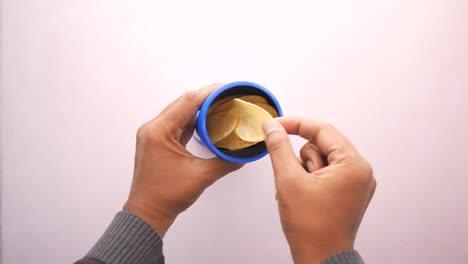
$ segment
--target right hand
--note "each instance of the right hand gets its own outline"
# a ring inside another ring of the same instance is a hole
[[[340,251],[353,249],[355,237],[364,214],[376,188],[376,184],[370,164],[360,156],[350,141],[332,126],[321,122],[298,118],[278,118],[265,122],[264,129],[266,136],[265,142],[269,151],[275,176],[276,195],[282,227],[290,248],[293,259],[296,264],[309,263],[319,263],[328,257]],[[308,140],[301,150],[299,159],[295,155],[289,139],[288,134],[298,135]]]

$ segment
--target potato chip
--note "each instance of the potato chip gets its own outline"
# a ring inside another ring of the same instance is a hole
[[[233,108],[232,98],[228,101],[226,101],[219,104],[211,111],[211,114],[215,114],[221,112],[226,111]]]
[[[262,128],[263,123],[267,120],[273,118],[267,111],[260,107],[256,105],[236,98],[233,101],[233,105],[238,115],[238,122],[237,126],[234,131],[241,140],[249,142],[253,142],[257,143],[264,140],[264,134]]]
[[[216,147],[221,148],[223,148],[231,150],[236,150],[243,149],[256,144],[257,142],[246,142],[239,138],[235,132],[232,132],[232,133],[222,140],[216,143]]]
[[[237,98],[240,99],[244,101],[256,104],[257,103],[263,103],[268,104],[267,100],[264,97],[256,95],[244,95],[246,96],[241,96]]]
[[[220,112],[225,111],[233,107],[233,103],[232,100],[237,97],[238,98],[244,101],[256,104],[257,103],[259,103],[268,104],[265,98],[262,97],[257,95],[245,95],[243,96],[229,96],[218,101],[211,106],[208,111],[208,115]]]
[[[274,107],[268,104],[266,99],[257,95],[246,95],[242,96],[229,96],[218,101],[209,108],[207,115],[207,126],[208,134],[211,140],[216,147],[232,150],[239,150],[256,144],[264,140],[264,135],[262,130],[262,126],[265,121],[274,117],[278,117],[278,114]]]
[[[219,141],[225,138],[234,131],[238,124],[238,114],[232,107],[231,109],[217,113],[209,115],[207,118],[207,123],[206,123],[208,134],[214,145]]]
[[[256,105],[264,109],[265,110],[274,118],[278,117],[278,114],[275,108],[268,104],[264,103],[253,103]]]
[[[229,96],[227,97],[222,99],[212,104],[209,108],[207,113],[208,115],[224,111],[230,109],[232,106],[232,99],[233,99],[237,96]],[[218,108],[222,105],[226,105],[224,107],[220,108]]]

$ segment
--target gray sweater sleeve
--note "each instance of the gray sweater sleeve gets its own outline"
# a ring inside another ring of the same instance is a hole
[[[339,252],[336,254],[328,258],[320,264],[364,264],[364,261],[356,250],[347,250],[345,251]]]
[[[130,212],[126,211],[120,211],[115,217],[110,225],[98,241],[86,256],[86,259],[98,260],[95,263],[116,264],[148,264],[164,264],[164,257],[162,251],[162,240],[151,226],[141,218]]]
[[[120,211],[115,217],[110,225],[98,241],[84,259],[75,262],[75,264],[119,264],[123,263],[128,264],[164,264],[164,257],[162,251],[162,240],[151,226],[141,218],[128,211]],[[320,264],[364,264],[364,263],[358,252],[354,250],[348,250],[337,253],[325,260]]]

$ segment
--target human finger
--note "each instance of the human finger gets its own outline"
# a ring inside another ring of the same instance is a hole
[[[294,176],[299,170],[302,167],[298,161],[294,152],[288,135],[282,125],[275,119],[271,119],[266,121],[263,125],[263,129],[265,134],[265,143],[267,147],[272,164],[274,172],[276,178]]]
[[[188,124],[189,124],[199,109],[204,100],[214,91],[218,88],[224,84],[220,83],[216,83],[211,85],[201,88],[197,90],[187,92],[169,105],[163,110],[157,118],[153,119],[150,123],[155,122],[161,122],[162,119],[165,125],[165,126],[171,130],[184,128]]]
[[[195,128],[196,122],[196,115],[194,115],[188,124],[184,127],[183,127],[181,133],[180,131],[180,136],[179,138],[176,132],[175,136],[176,134],[176,139],[178,139],[180,143],[183,147],[185,147],[192,137]]]
[[[300,152],[300,156],[303,161],[308,172],[311,173],[315,171],[324,167],[324,162],[322,156],[322,155],[318,149],[319,148],[310,142],[308,142],[301,148]]]
[[[284,117],[280,118],[277,118],[278,122],[282,124],[288,134],[293,134],[298,135],[308,140],[313,144],[317,146],[319,151],[327,157],[328,164],[338,163],[347,157],[357,154],[356,150],[350,141],[334,127],[328,124],[318,121],[297,117]]]

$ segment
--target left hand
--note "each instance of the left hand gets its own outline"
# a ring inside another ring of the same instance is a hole
[[[137,133],[136,149],[133,180],[129,197],[123,208],[141,217],[153,227],[162,238],[177,216],[193,204],[206,188],[225,175],[240,168],[242,164],[231,163],[218,158],[204,159],[193,156],[185,147],[192,136],[196,120],[196,113],[207,96],[223,84],[215,84],[198,90],[186,93],[168,106],[155,118],[140,127]]]

